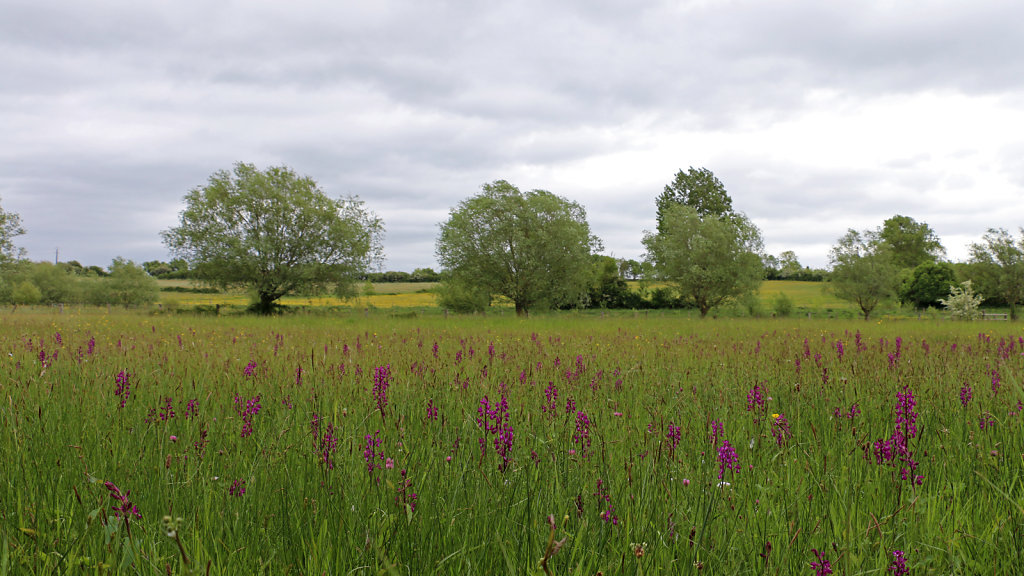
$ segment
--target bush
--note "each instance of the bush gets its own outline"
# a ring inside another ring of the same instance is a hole
[[[42,292],[30,280],[23,280],[15,286],[11,294],[11,301],[17,305],[30,305],[37,304],[42,300],[43,296]]]
[[[973,293],[972,281],[968,280],[961,283],[959,287],[955,286],[951,286],[950,294],[948,298],[940,299],[940,301],[946,308],[950,312],[951,318],[958,320],[974,320],[981,317],[980,305],[983,299],[982,295]]]
[[[792,299],[788,295],[783,292],[779,292],[773,300],[773,310],[776,316],[781,317],[789,317],[794,312],[794,305]]]
[[[490,295],[476,287],[463,282],[457,282],[449,280],[438,285],[436,289],[439,307],[458,313],[468,313],[482,311],[490,305]]]

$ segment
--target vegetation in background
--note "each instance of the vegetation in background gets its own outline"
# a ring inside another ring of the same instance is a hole
[[[591,254],[600,249],[600,242],[591,232],[582,206],[544,190],[534,190],[524,193],[508,182],[500,180],[483,186],[480,193],[459,203],[451,212],[447,221],[443,223],[436,244],[438,260],[445,271],[442,301],[470,305],[500,294],[514,303],[517,314],[525,314],[532,309],[542,309],[579,303],[585,299],[591,280]]]
[[[645,232],[643,243],[656,277],[669,283],[682,303],[696,307],[703,317],[714,307],[730,300],[739,300],[755,291],[764,277],[763,242],[759,229],[744,215],[733,210],[731,199],[720,181],[707,169],[691,169],[687,172],[679,171],[675,179],[657,199],[658,226],[656,233]]]
[[[185,197],[186,208],[180,215],[180,225],[162,233],[165,244],[171,252],[188,262],[196,277],[222,287],[245,286],[254,293],[254,310],[270,314],[279,298],[297,290],[330,285],[340,295],[352,295],[353,283],[381,258],[382,222],[356,198],[330,199],[312,178],[299,176],[288,167],[272,167],[261,171],[251,164],[237,163],[231,172],[221,170],[212,175],[206,186],[194,188]]]
[[[1017,319],[1017,307],[1024,302],[1024,227],[1020,231],[1020,239],[1015,239],[1006,229],[990,229],[984,236],[982,242],[971,244],[971,256],[967,270],[980,291],[991,297],[998,297],[1010,310],[1011,319]]]
[[[958,286],[951,286],[951,290],[949,296],[940,300],[941,304],[950,312],[951,318],[958,320],[974,320],[981,317],[980,305],[984,297],[980,294],[975,294],[972,285],[972,281],[968,280],[962,283]]]
[[[830,253],[832,268],[829,287],[837,297],[854,302],[860,309],[864,320],[868,320],[872,312],[879,304],[895,295],[898,281],[898,269],[893,261],[891,252],[877,242],[877,234],[870,231],[863,233],[851,229],[839,240]]]
[[[957,284],[955,271],[952,265],[946,262],[923,262],[915,267],[903,281],[898,290],[899,302],[912,305],[915,309],[937,308],[941,303],[941,299],[949,294],[950,287]]]

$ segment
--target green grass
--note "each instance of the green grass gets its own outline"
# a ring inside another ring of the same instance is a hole
[[[0,574],[543,574],[540,564],[551,534],[547,518],[553,516],[562,549],[547,562],[553,574],[809,574],[814,549],[824,553],[838,574],[885,574],[894,550],[905,551],[912,573],[1013,573],[1024,561],[1024,427],[1021,420],[1024,332],[1017,324],[785,319],[688,319],[680,314],[554,314],[531,317],[428,315],[410,318],[356,312],[264,318],[151,316],[70,308],[63,314],[36,311],[5,314],[0,345]],[[893,435],[898,392],[913,393],[916,433],[908,445],[922,484],[900,479],[901,462],[876,464],[872,445]],[[735,447],[740,464],[720,481],[717,454],[726,439]],[[126,520],[105,481],[124,491],[141,516]],[[388,366],[386,402],[374,394],[375,373]],[[181,518],[176,541],[165,533],[162,517]],[[117,375],[129,373],[130,395],[115,396]],[[772,414],[785,416],[792,435],[776,444],[779,422]],[[514,431],[503,458],[501,429]],[[723,424],[722,436],[711,440],[713,420]],[[973,389],[969,404],[959,402],[964,385]]]

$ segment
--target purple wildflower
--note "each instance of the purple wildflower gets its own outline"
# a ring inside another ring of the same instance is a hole
[[[833,572],[830,561],[825,556],[824,551],[820,552],[813,548],[812,551],[816,557],[816,560],[812,561],[810,565],[815,571],[815,576],[827,576],[833,574]]]
[[[243,421],[243,425],[241,433],[242,438],[250,436],[253,431],[252,422],[255,415],[260,411],[261,407],[260,401],[262,395],[258,395],[243,404],[242,398],[236,395],[234,398],[236,412],[237,412]]]
[[[123,492],[115,485],[108,481],[103,484],[107,489],[110,496],[119,505],[112,508],[116,517],[125,517],[126,521],[131,516],[138,518],[142,517],[137,508],[129,499],[130,494],[130,490]]]
[[[235,479],[229,489],[229,495],[236,497],[241,497],[246,491],[245,487],[246,481],[243,479]]]
[[[754,423],[757,424],[759,420],[758,413],[765,410],[763,388],[756,384],[747,394],[747,412],[754,411]]]
[[[718,478],[723,481],[726,470],[732,470],[734,473],[739,472],[740,468],[735,450],[731,445],[727,439],[718,450],[719,473]]]
[[[576,428],[572,439],[574,444],[578,445],[580,448],[579,452],[582,458],[586,459],[589,454],[589,449],[591,444],[590,431],[590,422],[587,416],[582,410],[576,413]]]
[[[979,417],[979,428],[983,431],[995,427],[996,422],[992,414],[988,412],[983,412]]]
[[[379,483],[379,477],[374,477],[374,470],[378,470],[382,467],[376,461],[385,461],[385,456],[383,452],[376,451],[382,446],[382,440],[379,436],[379,429],[371,436],[367,434],[365,437],[365,448],[363,454],[364,459],[367,465],[368,473]]]
[[[600,513],[600,518],[605,522],[614,525],[618,525],[618,518],[615,512],[614,506],[612,505],[609,491],[604,486],[603,480],[600,477],[597,481],[597,490],[593,495],[603,502],[601,506],[605,509]],[[577,505],[578,509],[582,509],[579,503]]]
[[[122,370],[115,376],[115,396],[120,398],[119,408],[124,408],[131,393],[131,374],[123,370]]]
[[[554,382],[550,381],[544,392],[545,394],[546,403],[542,405],[542,411],[551,415],[554,415],[556,408],[556,402],[558,398],[558,389]]]
[[[792,436],[789,424],[784,414],[778,414],[773,416],[771,427],[772,434],[775,439],[778,446],[784,446]]]
[[[437,408],[434,404],[432,398],[428,400],[428,405],[426,411],[426,416],[428,420],[436,421],[438,416],[438,412]]]
[[[188,400],[184,413],[184,417],[187,419],[191,419],[195,417],[198,413],[198,406],[196,397]]]
[[[965,409],[973,398],[973,391],[971,387],[965,383],[962,387],[960,391],[960,402]]]
[[[318,456],[321,466],[328,471],[334,468],[334,463],[333,454],[337,448],[337,440],[335,436],[335,428],[332,423],[328,423],[321,430],[321,424],[324,419],[314,412],[311,422],[311,429],[313,444]]]
[[[910,572],[906,565],[905,552],[896,549],[893,553],[894,558],[888,567],[888,571],[893,573],[894,576],[904,576]]]
[[[724,434],[724,428],[721,422],[714,420],[711,422],[711,426],[710,443],[715,446],[718,442],[718,441]]]
[[[671,442],[670,449],[670,454],[674,454],[675,451],[681,439],[681,429],[672,422],[669,422],[668,429],[666,436]]]
[[[376,401],[377,407],[384,420],[384,410],[388,403],[387,394],[387,389],[391,383],[390,364],[375,368],[374,375],[373,395]]]

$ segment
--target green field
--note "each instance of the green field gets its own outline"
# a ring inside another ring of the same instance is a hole
[[[1014,324],[895,321],[688,319],[676,316],[554,314],[523,319],[512,316],[399,318],[358,312],[277,318],[164,316],[84,310],[62,314],[20,311],[5,316],[0,339],[0,575],[15,574],[623,574],[812,574],[811,562],[827,562],[840,574],[885,573],[898,550],[913,573],[1011,573],[1024,563],[1023,331]]]

